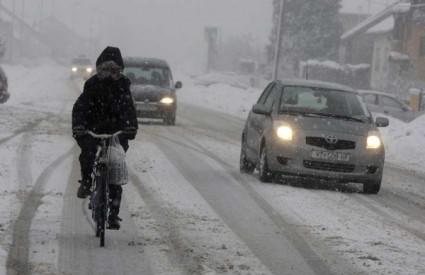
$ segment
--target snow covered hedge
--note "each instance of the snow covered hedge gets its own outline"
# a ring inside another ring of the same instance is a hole
[[[369,89],[370,85],[370,64],[362,64],[354,65],[346,64],[342,65],[337,63],[333,61],[327,61],[309,60],[300,64],[299,78],[317,80],[337,83],[345,85],[352,87],[356,89]]]

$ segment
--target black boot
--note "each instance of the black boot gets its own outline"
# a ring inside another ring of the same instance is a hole
[[[120,221],[122,221],[122,219],[116,214],[112,212],[111,212],[108,218],[108,229],[113,230],[119,230],[120,228]]]
[[[80,186],[77,192],[77,197],[81,199],[84,199],[88,197],[91,193],[91,180],[79,180]]]
[[[110,211],[108,219],[108,229],[115,230],[119,230],[120,228],[120,221],[122,221],[122,219],[118,216],[120,208],[120,204],[122,195],[122,187],[117,185],[110,185],[109,201],[110,205]]]

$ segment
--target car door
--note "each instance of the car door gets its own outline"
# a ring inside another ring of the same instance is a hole
[[[257,123],[254,129],[254,139],[253,137],[254,143],[254,152],[258,158],[259,157],[261,148],[261,142],[264,136],[268,136],[267,135],[269,131],[272,126],[272,118],[271,113],[274,105],[276,101],[276,98],[278,91],[280,85],[276,84],[272,88],[270,92],[266,98],[263,104],[267,110],[270,114],[266,115],[257,115],[256,119]]]
[[[257,157],[256,147],[258,136],[259,130],[260,132],[261,127],[260,123],[262,115],[256,114],[251,110],[248,116],[246,125],[245,138],[246,142],[245,146],[248,157],[252,159]],[[266,88],[256,103],[263,105],[266,101],[276,83],[272,82]]]
[[[381,105],[383,108],[383,113],[403,121],[407,121],[407,111],[405,107],[399,102],[395,99],[391,97],[383,95],[381,95],[380,98]]]

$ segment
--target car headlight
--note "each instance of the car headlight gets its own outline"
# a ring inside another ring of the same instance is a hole
[[[293,139],[293,131],[292,129],[287,123],[283,122],[274,122],[274,129],[279,139],[287,141],[292,141]]]
[[[367,149],[378,149],[380,148],[382,144],[381,139],[379,134],[375,132],[370,132],[367,138]]]
[[[173,103],[174,101],[174,99],[170,97],[165,97],[161,99],[160,102],[160,103],[169,105]]]
[[[77,68],[75,67],[73,67],[72,70],[72,72],[77,72]]]
[[[94,70],[93,69],[89,67],[89,68],[86,69],[87,72],[90,73]]]

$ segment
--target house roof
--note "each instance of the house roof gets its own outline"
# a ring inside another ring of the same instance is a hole
[[[370,17],[363,21],[355,27],[345,33],[341,36],[341,40],[344,41],[355,37],[359,34],[361,34],[385,20],[393,15],[394,12],[400,4],[401,3],[397,3],[395,4],[390,6],[376,15]]]
[[[388,17],[388,18],[369,29],[366,33],[369,34],[382,34],[391,32],[394,28],[395,22],[394,17]]]

